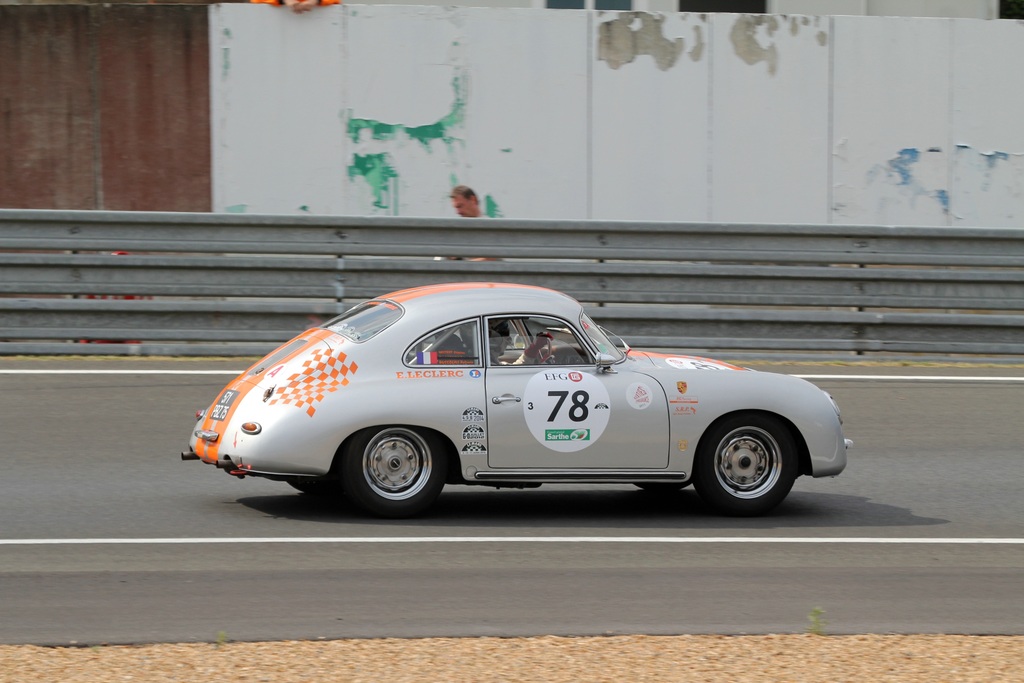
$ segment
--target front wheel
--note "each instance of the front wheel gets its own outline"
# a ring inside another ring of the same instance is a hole
[[[789,494],[798,473],[798,455],[796,443],[788,428],[777,418],[765,414],[748,413],[731,416],[716,425],[702,438],[694,465],[695,488],[702,499],[718,512],[735,516],[752,516],[766,513],[778,505]]]
[[[401,518],[415,516],[426,510],[439,496],[444,486],[447,466],[446,451],[436,436],[411,428],[391,426],[380,428],[371,428],[358,433],[347,445],[342,456],[342,473],[346,494],[361,509],[378,517]]]

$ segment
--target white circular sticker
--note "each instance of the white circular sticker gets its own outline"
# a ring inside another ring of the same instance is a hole
[[[599,439],[608,423],[610,411],[610,399],[604,384],[595,376],[577,371],[553,370],[538,373],[529,380],[524,391],[523,404],[525,420],[533,436],[545,447],[560,452],[575,452],[586,448]]]
[[[644,383],[637,382],[630,385],[626,391],[626,400],[629,405],[636,409],[641,410],[648,408],[652,402],[652,397],[650,388]]]

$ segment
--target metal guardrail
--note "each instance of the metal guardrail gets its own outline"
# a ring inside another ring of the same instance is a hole
[[[344,310],[357,301],[404,287],[448,281],[508,281],[559,288],[595,308],[592,315],[637,346],[710,352],[727,357],[772,354],[842,357],[961,354],[1002,359],[1024,354],[1024,230],[1013,228],[933,228],[881,226],[775,225],[357,217],[267,216],[208,214],[0,210],[0,354],[255,355]]]

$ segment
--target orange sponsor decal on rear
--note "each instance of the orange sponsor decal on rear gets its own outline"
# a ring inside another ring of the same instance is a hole
[[[355,362],[348,363],[346,354],[340,350],[317,349],[303,364],[302,370],[288,377],[288,384],[281,388],[269,402],[270,406],[279,403],[304,408],[306,413],[311,417],[316,413],[316,406],[325,396],[349,384],[349,377],[359,369]]]

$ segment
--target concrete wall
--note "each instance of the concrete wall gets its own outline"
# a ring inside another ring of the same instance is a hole
[[[346,5],[299,16],[265,6],[223,5],[210,8],[214,211],[451,216],[447,195],[452,184],[468,183],[484,196],[488,214],[514,217],[743,222],[1024,226],[1024,94],[1012,65],[1024,63],[1024,22],[896,18],[620,13],[510,9]]]

